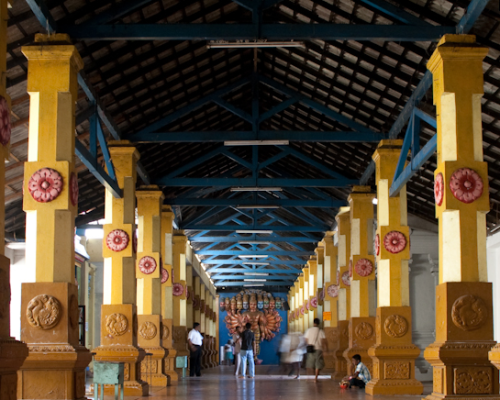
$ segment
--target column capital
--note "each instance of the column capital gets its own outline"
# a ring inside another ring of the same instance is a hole
[[[59,60],[69,60],[78,71],[84,67],[83,61],[78,51],[75,46],[71,44],[71,40],[67,34],[55,34],[51,35],[41,34],[35,34],[35,44],[21,47],[23,54],[30,60],[48,61]]]
[[[403,143],[403,140],[399,139],[393,139],[391,140],[384,140],[380,141],[372,157],[373,161],[376,162],[384,155],[389,154],[395,154],[399,157]]]
[[[352,191],[348,198],[348,202],[351,204],[353,200],[364,201],[371,201],[376,197],[375,193],[372,192],[370,186],[354,186]],[[351,207],[352,209],[352,204]]]
[[[111,156],[128,156],[133,157],[134,161],[138,161],[140,158],[140,154],[135,145],[127,140],[108,140],[108,146]]]
[[[142,186],[137,189],[136,193],[136,197],[141,199],[145,199],[149,198],[155,200],[163,200],[164,196],[164,195],[161,189],[156,185],[145,185],[147,186]]]
[[[186,244],[188,240],[187,236],[183,235],[174,235],[172,239],[174,244]]]

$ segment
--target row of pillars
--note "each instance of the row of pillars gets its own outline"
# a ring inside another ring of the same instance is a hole
[[[492,285],[487,282],[486,249],[486,214],[489,210],[487,163],[483,161],[481,102],[483,91],[482,61],[489,49],[475,45],[475,37],[468,35],[445,35],[427,64],[433,75],[434,102],[437,110],[437,163],[434,188],[437,218],[439,222],[439,284],[436,289],[436,341],[425,349],[424,357],[433,366],[433,393],[426,398],[433,400],[448,398],[499,398],[500,346],[493,341],[493,318]],[[327,365],[334,369],[334,377],[339,379],[352,373],[351,357],[359,353],[373,377],[366,387],[366,392],[371,395],[422,394],[423,386],[415,377],[415,361],[421,350],[413,344],[409,286],[410,237],[407,216],[406,187],[396,196],[390,197],[389,192],[403,144],[402,140],[382,140],[373,155],[376,168],[377,226],[374,230],[374,194],[369,187],[355,185],[349,197],[349,207],[342,207],[337,216],[337,230],[327,234],[289,294],[290,309],[289,324],[291,331],[303,331],[312,325],[313,318],[322,311],[329,350],[326,355]]]
[[[78,181],[75,172],[75,107],[78,90],[77,75],[84,63],[66,35],[49,35],[36,35],[34,46],[23,47],[23,52],[28,59],[28,91],[30,95],[30,119],[28,160],[25,164],[24,195],[24,209],[26,213],[26,262],[35,267],[35,282],[22,284],[21,317],[21,343],[9,336],[9,261],[4,255],[4,228],[0,228],[0,389],[1,399],[85,399],[85,371],[92,358],[90,351],[78,343],[79,320],[78,293],[74,273],[74,233],[78,202]],[[179,379],[179,370],[175,362],[177,357],[188,356],[187,335],[194,322],[201,323],[201,331],[205,338],[201,365],[206,368],[217,366],[217,300],[214,288],[202,270],[194,277],[193,267],[186,263],[188,241],[181,231],[173,231],[173,211],[163,205],[163,193],[157,186],[140,187],[136,192],[136,164],[139,158],[139,152],[127,140],[108,143],[118,184],[123,193],[123,198],[116,198],[107,189],[105,195],[105,216],[103,248],[104,268],[104,281],[101,327],[101,345],[94,350],[96,361],[124,362],[125,368],[125,395],[146,396],[150,385],[165,386]],[[0,95],[9,102],[5,91],[7,0],[0,0]],[[8,143],[0,146],[4,158],[8,155]],[[4,179],[4,163],[0,161],[0,184]],[[4,209],[2,205],[0,220],[4,225]],[[108,394],[114,393],[114,387],[105,387]],[[136,231],[136,211],[139,226]]]

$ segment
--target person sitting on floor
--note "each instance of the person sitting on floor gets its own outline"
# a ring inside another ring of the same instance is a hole
[[[367,367],[361,361],[361,357],[359,354],[355,354],[352,358],[352,362],[355,368],[354,374],[350,377],[349,382],[349,389],[353,386],[359,387],[360,389],[364,389],[367,383],[371,380],[371,376],[369,371]]]

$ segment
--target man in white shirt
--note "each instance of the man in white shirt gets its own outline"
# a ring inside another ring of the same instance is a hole
[[[201,376],[201,355],[202,353],[201,348],[203,340],[203,337],[200,332],[201,327],[199,323],[195,322],[193,325],[193,329],[189,332],[188,337],[188,341],[190,352],[190,377],[197,376]]]
[[[306,364],[307,369],[315,369],[315,381],[317,382],[319,373],[325,366],[323,355],[323,350],[327,351],[327,347],[326,338],[324,331],[319,327],[320,321],[318,318],[314,318],[314,327],[310,328],[306,331],[304,336],[306,340],[308,349],[307,353]]]

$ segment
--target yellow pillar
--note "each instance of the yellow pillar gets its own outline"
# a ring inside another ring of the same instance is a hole
[[[299,332],[303,333],[307,330],[306,317],[305,297],[304,288],[305,274],[304,270],[306,270],[306,268],[304,268],[302,274],[300,275],[298,280],[299,284],[299,318],[300,316],[299,325]]]
[[[349,274],[351,278],[351,301],[350,305],[351,315],[349,326],[349,348],[344,351],[344,357],[349,364],[354,353],[361,355],[363,362],[373,375],[372,361],[368,354],[368,350],[375,342],[375,317],[376,309],[375,286],[375,273],[373,249],[373,227],[374,211],[373,200],[375,196],[367,186],[355,186],[349,197],[351,230],[351,256],[349,262]]]
[[[28,355],[28,349],[25,344],[15,340],[10,335],[10,261],[5,255],[4,238],[5,222],[4,191],[0,191],[0,392],[6,395],[10,393],[14,396],[17,391],[17,372]],[[5,176],[5,165],[4,160],[9,157],[10,137],[11,133],[10,124],[10,98],[6,91],[6,71],[8,8],[8,0],[0,0],[0,117],[4,123],[0,129],[0,187],[4,188]],[[1,395],[2,400],[5,395]]]
[[[292,286],[289,291],[288,296],[288,302],[290,310],[289,312],[288,321],[288,330],[290,333],[295,332],[295,305],[294,300],[295,292],[295,288],[296,287]]]
[[[162,272],[161,249],[161,242],[162,238],[161,231],[161,207],[164,195],[156,185],[140,187],[136,194],[137,198],[138,230],[139,231],[136,275],[137,279],[138,343],[150,356],[141,362],[141,376],[144,380],[148,379],[153,386],[167,386],[168,378],[163,372],[166,351],[162,346],[162,340],[161,323],[162,319],[161,308],[161,276]]]
[[[476,45],[474,35],[445,35],[440,41],[427,66],[433,74],[433,91],[437,117],[437,166],[435,174],[436,215],[439,220],[439,284],[436,289],[436,341],[425,349],[424,355],[433,367],[433,393],[427,398],[432,399],[454,398],[473,399],[499,397],[498,370],[492,366],[488,359],[488,352],[493,345],[493,309],[491,284],[487,282],[486,259],[486,214],[489,210],[487,165],[483,160],[481,106],[483,91],[483,72],[482,61],[488,52],[487,48]],[[499,350],[495,348],[490,356],[496,365]]]
[[[21,340],[28,344],[29,355],[19,372],[17,395],[19,399],[33,398],[54,399],[77,399],[85,397],[85,369],[91,360],[90,352],[78,343],[78,290],[75,284],[74,261],[74,222],[77,210],[77,178],[74,172],[75,106],[78,90],[77,73],[84,66],[75,46],[71,45],[68,35],[36,35],[34,46],[23,47],[23,52],[28,59],[28,91],[30,95],[30,119],[28,160],[25,164],[24,177],[24,209],[26,213],[26,263],[35,267],[35,283],[22,284],[22,301]],[[50,311],[51,318],[45,318],[42,311]]]
[[[338,297],[338,337],[337,346],[335,350],[335,379],[342,379],[346,374],[350,375],[351,364],[347,363],[343,355],[344,351],[349,347],[349,333],[350,305],[351,299],[350,292],[349,263],[351,251],[351,234],[350,211],[350,207],[341,207],[336,217],[337,226],[336,237],[339,269],[337,273]]]
[[[315,250],[317,263],[314,273],[315,277],[315,290],[314,295],[315,299],[312,305],[315,310],[315,316],[321,320],[323,319],[323,310],[324,302],[323,304],[324,296],[323,292],[324,286],[324,269],[325,245],[324,241],[318,242],[318,246]]]
[[[335,350],[339,347],[338,340],[339,335],[338,330],[338,303],[339,285],[337,282],[338,267],[337,260],[337,247],[334,246],[333,238],[334,232],[328,232],[323,240],[324,246],[324,297],[323,310],[331,315],[331,319],[324,321],[324,330],[328,345],[328,351],[325,356],[325,368],[334,370],[334,377],[337,367],[336,354]],[[345,367],[340,372],[345,373]],[[343,356],[339,361],[344,362]]]
[[[178,381],[178,375],[175,369],[175,359],[177,352],[173,346],[173,310],[172,277],[173,251],[172,243],[174,214],[169,206],[162,206],[161,237],[161,251],[163,264],[163,268],[161,276],[161,302],[162,324],[162,344],[166,351],[166,356],[164,359],[164,372],[168,379],[168,385]]]
[[[187,327],[187,320],[186,309],[187,305],[186,298],[186,251],[187,237],[180,232],[176,232],[173,237],[173,302],[174,308],[173,313],[174,321],[173,332],[174,348],[177,352],[177,357],[189,356],[187,340],[188,329],[192,329],[192,327]],[[177,374],[182,373],[182,370],[176,368]]]
[[[103,277],[103,304],[101,308],[101,345],[96,350],[95,361],[118,362],[125,362],[125,395],[130,396],[143,396],[148,394],[148,384],[141,380],[137,372],[137,366],[145,356],[145,351],[137,345],[137,333],[133,328],[133,322],[137,313],[136,304],[136,294],[135,251],[133,243],[135,234],[135,205],[136,163],[139,158],[139,154],[135,147],[127,141],[111,141],[108,146],[113,162],[118,185],[123,191],[123,198],[115,198],[109,190],[105,190],[105,223],[103,227],[104,236],[103,245],[104,270]],[[106,394],[114,394],[114,385],[106,385],[105,390]]]
[[[407,223],[406,186],[401,190],[399,196],[389,197],[389,192],[402,147],[402,140],[383,140],[379,145],[373,156],[376,166],[377,199],[377,231],[375,241],[375,255],[377,259],[378,306],[377,311],[376,344],[368,351],[373,360],[373,376],[365,391],[370,395],[423,394],[423,385],[415,379],[415,359],[420,355],[420,349],[412,343],[412,316],[409,298],[409,228]]]
[[[307,267],[303,268],[303,273],[302,290],[303,298],[302,303],[304,308],[303,323],[303,328],[304,332],[310,327],[309,314],[309,285],[310,273],[309,264],[307,264]]]
[[[189,328],[193,326],[193,308],[192,304],[193,292],[193,269],[191,265],[186,265],[186,287],[185,285],[186,291],[186,326]]]

